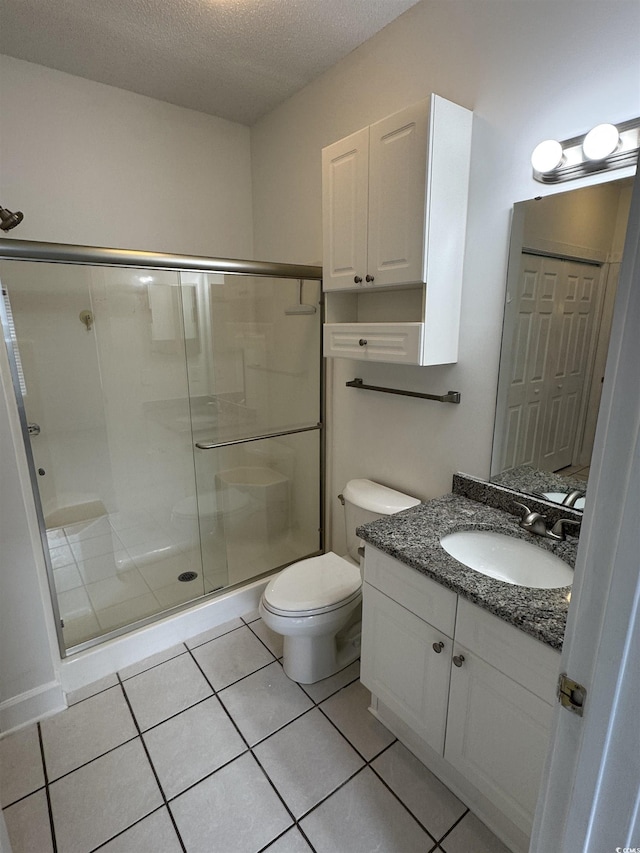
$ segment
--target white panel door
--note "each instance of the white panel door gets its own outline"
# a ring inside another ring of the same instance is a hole
[[[536,465],[540,446],[543,417],[544,391],[551,340],[554,305],[559,288],[559,274],[553,270],[544,270],[544,258],[523,253],[517,293],[513,297],[518,300],[512,359],[512,370],[507,403],[507,425],[504,456],[502,468],[507,469],[527,464]]]
[[[369,227],[368,264],[369,285],[380,286],[424,281],[424,258],[426,201],[425,196],[428,142],[428,102],[421,102],[370,126]]]
[[[496,805],[523,832],[530,835],[554,708],[461,646],[456,645],[455,652],[465,658],[460,667],[452,666],[445,758]]]
[[[363,626],[361,668],[361,681],[376,697],[405,722],[439,754],[443,753],[449,683],[452,640],[445,635],[366,583],[363,586]],[[434,648],[434,644],[443,644],[438,653]]]
[[[507,401],[507,426],[503,465],[505,469],[527,464],[543,470],[555,471],[572,464],[576,437],[583,411],[583,399],[590,377],[595,332],[598,325],[602,298],[600,268],[590,264],[523,253],[517,295],[518,303],[513,348],[511,381]]]
[[[590,379],[594,338],[601,307],[601,268],[579,262],[545,259],[545,266],[555,265],[562,267],[561,286],[555,307],[554,328],[551,353],[545,385],[544,417],[540,450],[537,466],[544,470],[555,471],[572,464],[586,384]]]
[[[323,209],[323,270],[325,290],[354,288],[365,279],[367,264],[368,177],[369,167],[369,128],[365,128],[322,150]]]

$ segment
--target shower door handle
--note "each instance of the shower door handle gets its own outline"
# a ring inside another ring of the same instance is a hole
[[[28,432],[30,436],[38,436],[41,432],[41,427],[36,423],[28,423],[27,428],[28,426]]]

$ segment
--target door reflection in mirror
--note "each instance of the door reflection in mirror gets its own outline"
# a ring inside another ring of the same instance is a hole
[[[519,203],[514,206],[492,461],[492,479],[528,493],[558,493],[560,502],[574,490],[586,491],[586,487],[605,367],[616,289],[630,203],[632,179],[627,179]]]

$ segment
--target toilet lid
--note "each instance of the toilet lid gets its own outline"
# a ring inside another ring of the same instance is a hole
[[[230,486],[226,491],[225,498],[221,500],[217,492],[205,492],[196,497],[195,495],[182,499],[175,504],[172,511],[175,517],[193,519],[200,517],[216,517],[224,512],[233,512],[240,509],[248,503],[249,499],[247,495]]]
[[[268,584],[264,593],[265,602],[275,608],[285,611],[302,611],[315,610],[336,604],[351,596],[360,589],[362,581],[359,567],[332,552],[317,557],[309,558],[293,564],[285,569]]]

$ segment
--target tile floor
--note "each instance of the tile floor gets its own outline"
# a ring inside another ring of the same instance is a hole
[[[280,661],[281,642],[254,613],[219,627],[69,696],[70,707],[61,713],[0,739],[0,797],[14,853],[181,853],[310,853],[431,853],[508,853],[504,845],[367,711],[370,696],[358,679],[358,662],[329,679],[303,688],[285,677]]]

